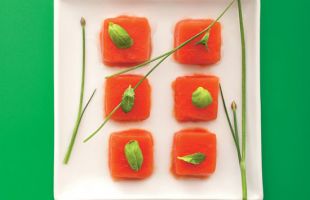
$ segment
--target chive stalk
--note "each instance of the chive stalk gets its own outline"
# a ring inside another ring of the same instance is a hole
[[[246,60],[245,33],[244,29],[243,18],[242,5],[241,0],[238,0],[238,6],[239,22],[240,36],[241,40],[242,62],[242,123],[242,160],[240,164],[241,166],[242,185],[243,195],[243,200],[247,200],[247,190],[246,169]]]
[[[220,86],[220,90],[221,98],[223,105],[226,118],[229,125],[230,131],[234,141],[237,152],[238,160],[240,164],[241,161],[241,156],[242,158],[241,153],[240,146],[237,140],[235,132],[227,110],[227,108],[224,95],[223,92],[221,84]]]
[[[232,124],[228,114],[224,97],[221,86],[220,88],[222,100],[228,124],[229,124],[230,130],[234,139],[238,155],[242,186],[242,199],[247,200],[247,189],[246,166],[246,107],[246,55],[245,38],[245,34],[243,20],[242,5],[241,0],[237,0],[238,6],[239,25],[241,42],[242,66],[241,65],[242,73],[241,83],[242,93],[242,107],[241,111],[242,115],[242,119],[241,126],[242,124],[241,133],[241,148],[239,141],[239,136],[237,124],[236,104],[233,101],[232,108],[234,120],[234,129],[232,128]],[[240,148],[241,150],[241,157],[240,154]]]
[[[241,152],[241,149],[239,141],[239,135],[237,124],[238,124],[236,110],[236,106],[235,102],[232,103],[232,107],[234,124],[234,128],[233,128],[231,120],[228,113],[224,96],[221,86],[220,87],[220,92],[223,105],[225,113],[226,118],[229,125],[231,134],[233,138],[235,146],[237,153],[239,164],[240,171],[241,175],[242,187],[242,198],[243,200],[247,200],[247,192],[246,173],[246,167],[244,158]],[[242,136],[242,141],[244,141],[243,138]]]
[[[68,164],[68,163],[70,159],[71,155],[75,142],[79,127],[80,124],[83,116],[86,110],[96,91],[95,89],[84,108],[83,107],[84,92],[85,78],[85,68],[86,64],[85,60],[86,56],[85,39],[85,30],[86,22],[84,18],[82,17],[80,21],[80,22],[82,29],[82,71],[81,78],[80,93],[79,102],[78,111],[74,127],[68,148],[65,155],[63,162],[64,164]]]
[[[80,124],[86,110],[96,92],[96,89],[95,89],[90,97],[87,102],[81,113],[81,114],[77,120],[74,127],[71,139],[65,157],[63,161],[64,164],[68,164],[73,148],[75,142],[79,127]]]
[[[91,134],[86,138],[83,141],[84,143],[88,141],[97,134],[110,119],[115,112],[121,107],[121,101],[105,118],[105,119],[101,125]]]

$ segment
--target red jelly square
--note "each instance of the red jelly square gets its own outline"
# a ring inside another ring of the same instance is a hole
[[[173,84],[174,94],[174,110],[175,116],[177,120],[182,122],[189,121],[208,121],[213,120],[217,118],[218,106],[219,79],[215,76],[209,75],[194,75],[188,76],[179,77],[175,80]],[[202,87],[207,90],[208,90],[212,97],[212,103],[204,108],[199,108],[195,106],[192,102],[192,94],[198,87]]]
[[[100,34],[100,38],[102,53],[103,62],[109,66],[131,66],[142,63],[150,58],[151,50],[151,31],[150,26],[147,19],[143,17],[124,16],[120,16],[115,18],[109,18],[104,21],[102,29]],[[120,26],[126,30],[129,35],[133,40],[133,44],[131,47],[124,49],[118,48],[112,41],[108,32],[109,22],[112,22]]]
[[[208,176],[214,172],[216,167],[216,135],[204,129],[187,129],[179,131],[175,134],[174,139],[172,153],[172,171],[175,175],[180,176]],[[195,165],[184,161],[177,158],[183,156],[195,154],[196,153],[201,153],[205,155],[205,159],[199,164]]]
[[[147,131],[139,129],[133,129],[124,131],[112,133],[110,137],[109,144],[109,164],[110,172],[113,178],[141,179],[149,177],[153,171],[153,141],[151,133]],[[143,155],[143,162],[140,171],[134,171],[130,166],[126,158],[124,148],[127,143],[133,140],[139,141],[138,142]]]
[[[139,121],[144,120],[148,118],[150,114],[151,100],[151,88],[147,79],[145,79],[139,87],[135,91],[135,96],[134,105],[131,111],[126,113],[120,108],[112,115],[111,119],[118,121]],[[133,88],[144,76],[136,75],[121,75],[119,76],[113,77],[106,80],[105,93],[105,115],[107,115],[121,102],[124,91],[131,85]]]
[[[213,64],[219,61],[221,57],[221,27],[220,23],[216,22],[214,26],[211,28],[209,38],[207,43],[208,49],[205,45],[195,44],[202,39],[205,34],[203,34],[190,42],[182,48],[175,52],[174,55],[175,59],[180,63],[185,64],[208,65]],[[198,33],[209,26],[214,20],[207,19],[209,20],[199,19],[186,19],[178,22],[175,28],[175,46],[179,45]]]

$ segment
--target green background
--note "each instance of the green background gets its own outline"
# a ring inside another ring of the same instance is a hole
[[[23,199],[42,200],[53,198],[53,4],[52,0],[0,0],[0,163],[0,199],[7,200]],[[309,74],[310,70],[310,40],[309,1],[262,0],[261,33],[261,83],[262,105],[262,134],[264,187],[265,199],[271,200],[278,199],[309,199],[310,161],[310,132],[308,127],[310,108],[310,88]]]

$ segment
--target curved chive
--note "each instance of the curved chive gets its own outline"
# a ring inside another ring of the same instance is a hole
[[[238,0],[238,9],[239,23],[240,35],[241,43],[242,63],[242,142],[241,140],[242,146],[242,159],[240,163],[241,174],[242,184],[242,191],[243,199],[246,200],[247,198],[247,190],[246,169],[246,56],[245,37],[245,33],[244,29],[243,18],[242,5],[241,0]]]
[[[85,30],[86,22],[84,18],[82,17],[80,21],[80,22],[82,29],[82,74],[81,81],[80,94],[79,103],[78,112],[75,123],[70,142],[66,153],[63,162],[64,164],[68,164],[73,148],[76,138],[81,120],[85,111],[93,96],[96,91],[97,90],[95,90],[90,98],[87,103],[83,110],[82,109],[84,94],[85,73],[85,56],[86,52],[85,45]]]
[[[237,118],[236,114],[236,110],[237,108],[235,103],[233,101],[232,107],[234,118],[234,122],[235,130],[233,130],[231,121],[228,115],[226,105],[221,86],[220,85],[220,90],[224,108],[226,117],[234,140],[237,151],[237,153],[239,161],[239,165],[241,173],[242,189],[242,198],[243,200],[247,200],[247,189],[246,166],[246,53],[245,38],[245,34],[243,20],[242,5],[241,0],[238,0],[238,6],[239,24],[240,36],[241,40],[242,68],[242,82],[241,86],[242,90],[242,121],[241,148],[238,138]]]

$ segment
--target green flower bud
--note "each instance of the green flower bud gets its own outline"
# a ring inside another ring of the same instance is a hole
[[[203,108],[211,104],[213,100],[211,95],[210,92],[202,87],[198,87],[192,94],[192,103],[198,108]]]
[[[231,108],[234,112],[237,108],[237,105],[234,100],[231,105]]]

